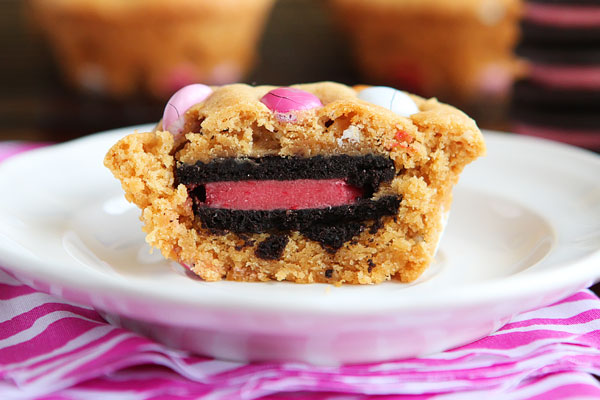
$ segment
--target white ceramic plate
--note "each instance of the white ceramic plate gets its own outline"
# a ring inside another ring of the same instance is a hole
[[[138,222],[139,210],[125,202],[120,185],[102,164],[104,153],[120,137],[135,130],[130,127],[27,153],[0,164],[0,263],[34,288],[96,307],[112,322],[134,329],[173,346],[217,357],[240,360],[295,360],[323,364],[377,361],[425,354],[467,343],[494,331],[516,313],[549,304],[595,282],[600,276],[600,157],[581,150],[541,140],[505,134],[486,133],[488,155],[467,167],[457,187],[450,220],[435,262],[420,280],[410,285],[390,282],[379,285],[338,287],[322,284],[305,285],[281,283],[204,282],[188,274],[178,264],[164,260],[158,252],[150,255]]]

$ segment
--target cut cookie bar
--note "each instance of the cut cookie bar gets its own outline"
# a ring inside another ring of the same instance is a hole
[[[284,280],[304,283],[317,282],[367,284],[392,279],[407,282],[415,280],[432,261],[451,201],[451,190],[464,166],[485,152],[483,138],[474,121],[453,107],[384,87],[351,87],[329,82],[282,87],[236,85],[211,88],[203,85],[192,85],[177,92],[167,104],[163,118],[153,132],[131,134],[114,145],[105,157],[105,164],[121,182],[127,199],[141,208],[147,242],[160,250],[165,257],[178,261],[207,281],[226,279],[244,281]]]

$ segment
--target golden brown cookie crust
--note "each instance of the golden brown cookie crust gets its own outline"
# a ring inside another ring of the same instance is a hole
[[[236,84],[215,88],[212,95],[186,112],[186,130],[190,132],[175,143],[173,136],[159,125],[155,132],[136,133],[121,139],[106,155],[105,164],[121,182],[127,198],[141,208],[147,242],[161,251],[164,256],[188,265],[202,278],[209,281],[224,279],[247,281],[283,280],[306,283],[317,282],[367,284],[393,279],[408,283],[417,278],[431,262],[442,228],[442,219],[451,202],[451,190],[464,166],[485,152],[483,138],[474,121],[458,110],[435,100],[411,96],[421,111],[407,118],[359,99],[354,89],[337,83],[323,82],[294,86],[319,96],[324,106],[299,113],[296,123],[281,122],[259,99],[274,87]],[[354,154],[380,154],[389,156],[400,173],[392,181],[381,185],[374,198],[389,194],[401,194],[402,200],[397,216],[382,218],[383,226],[373,234],[367,229],[335,252],[327,251],[318,243],[307,239],[297,232],[291,232],[284,253],[277,261],[257,258],[253,244],[265,239],[269,234],[238,235],[233,233],[216,234],[204,229],[194,216],[191,200],[184,185],[175,186],[174,169],[176,162],[193,163],[221,157],[261,156],[270,155],[307,157],[317,155]],[[360,143],[341,140],[344,131],[352,125],[360,130]]]

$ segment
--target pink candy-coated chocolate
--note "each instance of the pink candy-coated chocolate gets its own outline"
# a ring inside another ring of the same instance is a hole
[[[347,183],[340,179],[334,179],[314,180],[302,179],[301,180],[281,181],[271,180],[224,182],[214,182],[205,184],[206,194],[206,205],[210,207],[243,210],[303,209],[331,207],[354,203],[362,194],[362,190]]]
[[[323,105],[318,97],[311,93],[298,89],[286,87],[281,87],[272,90],[261,98],[261,102],[267,106],[272,112],[284,114],[294,111],[306,110],[323,106]]]
[[[175,135],[182,133],[184,122],[183,116],[186,111],[194,105],[203,101],[212,93],[212,89],[206,85],[200,84],[193,84],[184,87],[177,91],[169,100],[165,108],[162,121],[163,129],[168,131]]]

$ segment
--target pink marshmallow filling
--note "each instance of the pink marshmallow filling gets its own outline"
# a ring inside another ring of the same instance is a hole
[[[284,181],[268,180],[242,181],[232,182],[214,182],[205,184],[206,196],[205,204],[210,207],[218,208],[245,210],[301,209],[322,208],[352,204],[362,195],[362,190],[339,179],[327,179],[319,180],[301,179]]]

